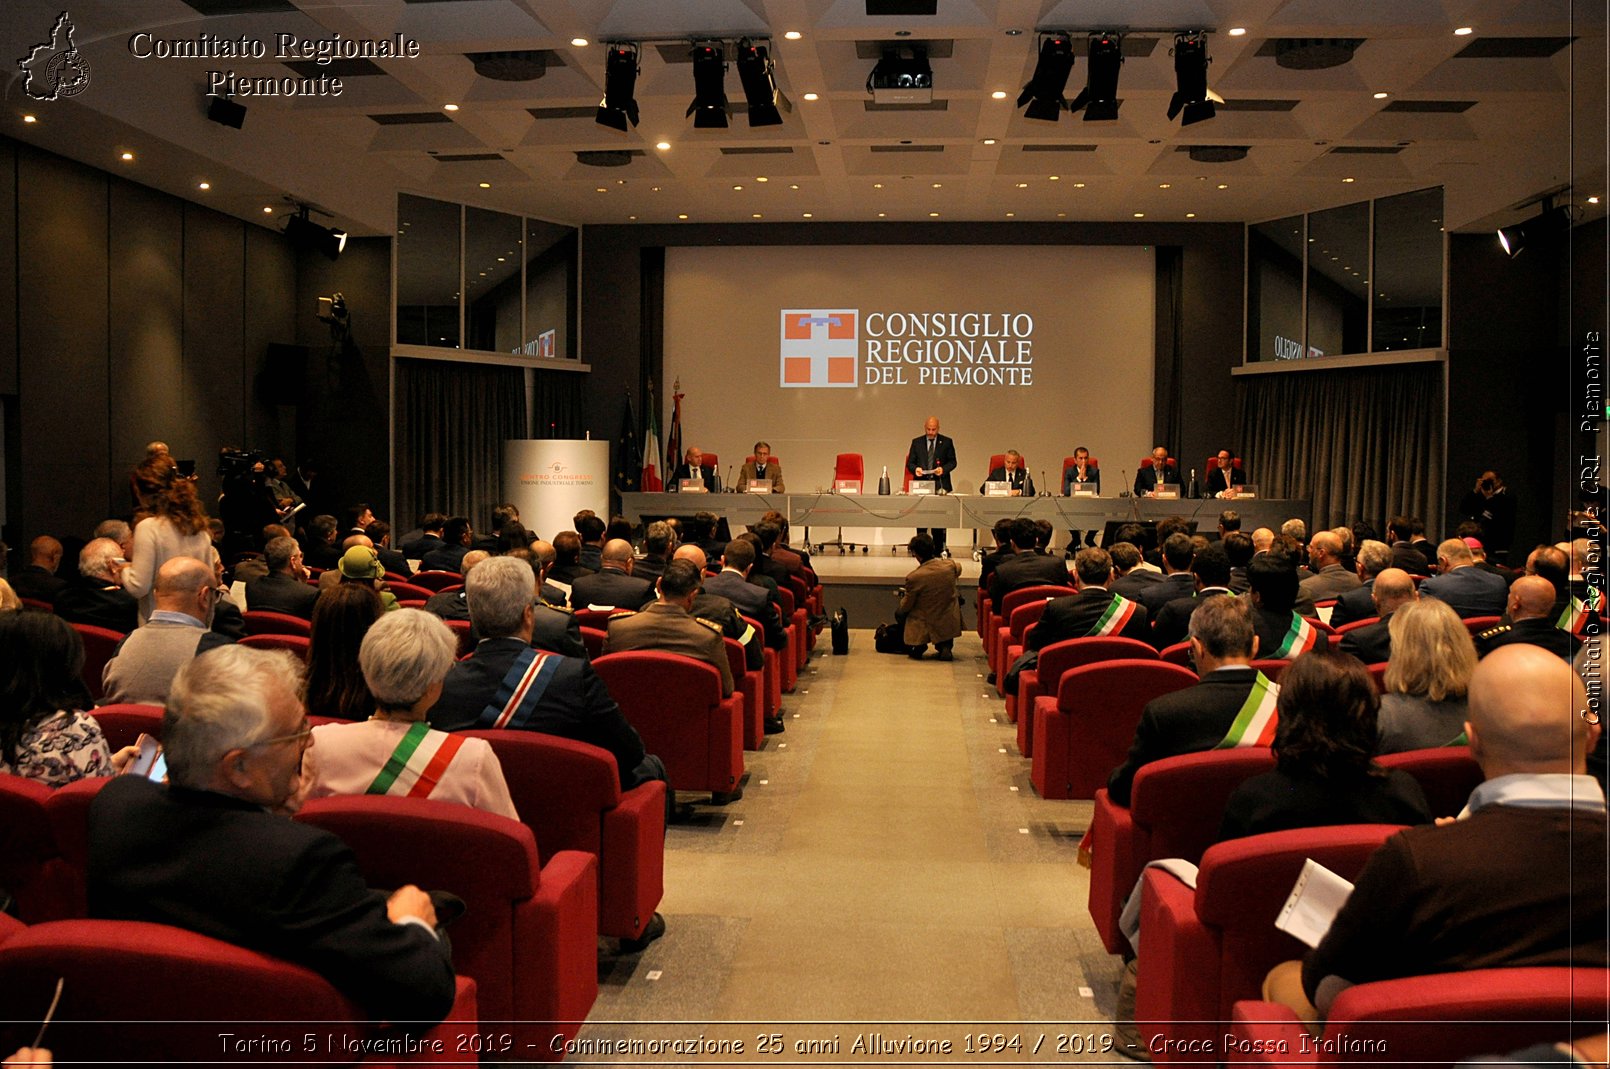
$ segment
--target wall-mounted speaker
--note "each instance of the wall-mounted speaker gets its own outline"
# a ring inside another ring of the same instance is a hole
[[[245,106],[223,97],[213,96],[208,99],[207,118],[220,124],[237,129],[242,127],[247,110]]]

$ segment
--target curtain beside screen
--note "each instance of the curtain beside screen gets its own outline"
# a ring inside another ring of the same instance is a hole
[[[490,523],[492,508],[502,499],[501,462],[503,441],[527,436],[527,417],[523,372],[521,368],[409,359],[395,360],[395,394],[397,501],[395,526],[399,531],[411,528],[426,510],[468,517],[478,532]]]

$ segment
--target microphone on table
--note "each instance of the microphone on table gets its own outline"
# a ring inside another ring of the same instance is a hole
[[[730,492],[736,492],[732,477],[734,466],[729,463],[729,476],[725,488]]]
[[[1035,496],[1044,497],[1052,497],[1051,493],[1047,488],[1049,485],[1046,478],[1046,470],[1042,468],[1042,480],[1040,493]]]
[[[1127,475],[1127,470],[1121,468],[1121,475],[1122,483],[1126,488],[1130,485]],[[1121,497],[1130,497],[1131,493],[1127,488],[1118,494]]]

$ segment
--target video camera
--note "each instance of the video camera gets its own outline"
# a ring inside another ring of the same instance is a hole
[[[267,465],[271,459],[269,455],[261,451],[227,450],[219,453],[218,478],[225,483],[256,478],[262,479],[266,473],[254,470],[259,463]]]

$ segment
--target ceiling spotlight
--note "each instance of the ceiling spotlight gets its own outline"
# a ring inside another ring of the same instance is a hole
[[[274,210],[273,206],[266,206],[262,209],[264,214],[273,214]]]
[[[639,71],[638,52],[636,44],[617,42],[608,45],[606,55],[605,94],[598,107],[595,117],[595,123],[624,132],[638,124],[639,112],[635,96],[635,81]]]
[[[1207,69],[1211,61],[1206,52],[1205,35],[1194,31],[1176,35],[1173,51],[1176,80],[1176,89],[1167,111],[1167,117],[1172,120],[1183,111],[1180,125],[1185,126],[1212,118],[1215,114],[1215,100],[1223,101],[1207,89]]]
[[[877,104],[928,104],[932,102],[933,88],[932,71],[925,47],[921,45],[886,46],[881,59],[869,74],[867,88]]]
[[[284,233],[294,248],[300,251],[320,253],[332,261],[336,260],[344,249],[347,239],[347,232],[316,224],[309,219],[309,209],[303,205],[294,216],[288,218]]]
[[[1055,33],[1042,38],[1034,73],[1017,98],[1017,107],[1028,105],[1025,114],[1027,118],[1054,122],[1059,119],[1061,111],[1068,106],[1063,93],[1074,63],[1071,39],[1067,34]]]
[[[802,32],[795,30],[790,30],[783,33],[786,40],[798,40],[802,38]]]
[[[1600,203],[1600,197],[1596,196],[1591,196],[1587,198],[1587,203],[1596,205]]]
[[[1457,28],[1453,31],[1456,36],[1467,36],[1473,33],[1473,28],[1468,26],[1467,26]]]
[[[694,117],[694,128],[728,128],[727,99],[724,88],[726,66],[723,47],[718,41],[695,44],[691,51],[695,89],[695,95],[685,114]]]
[[[588,39],[584,37],[575,37],[571,39],[570,44],[575,47],[586,47],[590,43]]]
[[[1229,36],[1234,37],[1244,36],[1247,32],[1244,27],[1233,27],[1227,31]]]
[[[134,161],[135,157],[133,153],[129,151],[123,151],[120,155],[120,159],[126,162]]]
[[[783,120],[779,110],[779,97],[772,60],[767,47],[744,40],[738,44],[737,66],[747,105],[749,127],[781,125]]]
[[[460,105],[453,103],[447,103],[443,105],[443,110],[450,112],[455,112],[460,110]]]
[[[207,191],[211,189],[210,182],[204,181],[198,182],[198,190]]]
[[[484,189],[491,189],[491,183],[482,181],[478,183],[478,187]]]
[[[819,99],[819,94],[812,92],[808,92],[802,95],[805,101],[815,101]]]
[[[32,124],[37,122],[37,117],[32,114],[26,114],[22,116],[22,121],[26,124]]]
[[[1498,229],[1497,236],[1504,251],[1513,259],[1528,245],[1535,245],[1569,230],[1572,222],[1572,212],[1569,205],[1555,205],[1551,196],[1542,198],[1539,215],[1527,221]]]
[[[1088,121],[1117,121],[1120,102],[1117,93],[1120,69],[1123,62],[1121,34],[1113,33],[1094,33],[1089,36],[1087,85],[1068,106],[1071,112],[1084,111],[1083,120]]]

